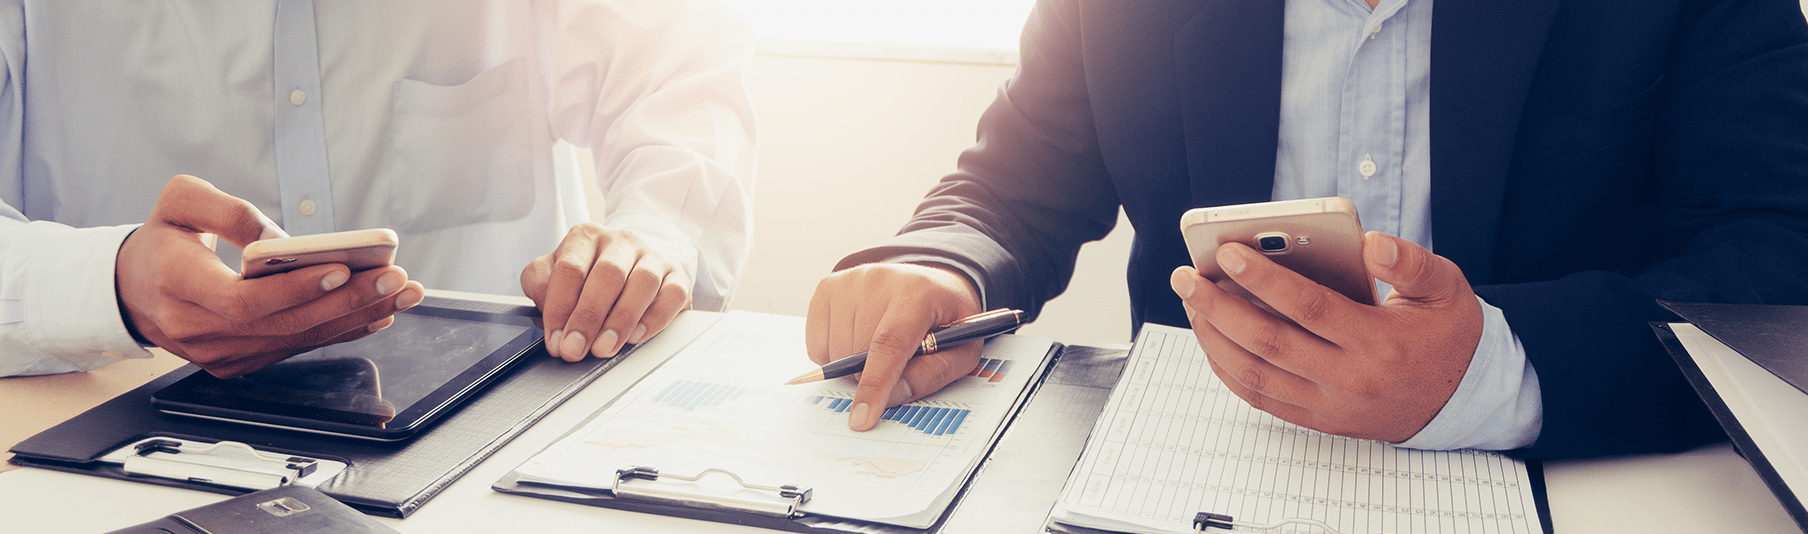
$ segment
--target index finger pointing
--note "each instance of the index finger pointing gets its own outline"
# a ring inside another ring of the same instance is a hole
[[[905,313],[887,310],[871,338],[866,363],[855,394],[854,407],[850,412],[849,427],[854,430],[863,431],[873,428],[880,414],[887,406],[892,391],[901,377],[906,366],[915,353],[931,325],[926,315]]]

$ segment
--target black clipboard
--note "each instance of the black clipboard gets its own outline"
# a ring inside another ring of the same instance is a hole
[[[343,472],[319,483],[316,489],[367,514],[404,518],[632,352],[628,347],[618,357],[569,363],[547,356],[541,348],[528,355],[528,360],[431,427],[406,441],[389,443],[263,428],[162,414],[151,405],[150,395],[185,375],[186,367],[163,376],[19,443],[11,451],[14,464],[235,495],[253,490],[226,482],[223,477],[273,477],[281,484],[324,473],[343,463]],[[429,296],[423,304],[498,314],[537,317],[539,312],[532,307]],[[123,454],[142,464],[145,457],[166,464],[129,470],[116,460]],[[184,473],[204,473],[193,480],[141,474],[153,471],[179,477]]]
[[[1057,342],[1014,408],[988,453],[935,523],[924,529],[817,515],[790,517],[698,502],[684,505],[655,501],[617,498],[606,491],[523,483],[513,471],[492,485],[499,492],[601,507],[796,532],[913,534],[953,532],[1036,532],[1058,496],[1060,487],[1084,447],[1084,439],[1123,367],[1125,350],[1061,345]],[[774,491],[775,503],[790,499]],[[573,432],[586,426],[579,422]]]
[[[1805,367],[1788,368],[1789,364],[1808,365],[1808,360],[1798,356],[1808,345],[1808,307],[1771,305],[1692,304],[1658,301],[1664,306],[1736,352],[1800,389],[1802,383],[1784,375],[1793,371],[1799,380]],[[1668,324],[1653,322],[1651,326],[1662,344],[1720,424],[1740,454],[1750,464],[1802,531],[1808,533],[1808,509],[1782,478],[1757,444]]]

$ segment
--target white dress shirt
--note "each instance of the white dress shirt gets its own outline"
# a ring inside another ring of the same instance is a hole
[[[749,245],[755,138],[751,106],[741,77],[751,58],[752,33],[718,6],[701,0],[317,0],[113,2],[11,0],[0,4],[0,211],[0,376],[85,370],[122,357],[148,356],[126,333],[114,293],[114,257],[133,224],[143,222],[164,183],[175,174],[194,174],[253,204],[293,235],[363,228],[393,228],[401,237],[396,262],[429,288],[519,295],[519,273],[534,257],[552,252],[570,226],[589,220],[574,153],[558,141],[591,149],[606,211],[602,224],[637,231],[693,275],[695,308],[723,309],[742,275]],[[222,244],[222,257],[236,268],[236,249]]]
[[[1382,0],[1371,10],[1364,0],[1286,0],[1284,27],[1280,135],[1273,196],[1276,200],[1339,196],[1355,201],[1364,228],[1394,235],[1433,249],[1430,209],[1430,59],[1433,0]],[[1532,445],[1541,430],[1542,405],[1537,376],[1501,311],[1483,301],[1483,334],[1468,369],[1453,396],[1430,423],[1400,447],[1441,450],[1464,448],[1507,450]]]

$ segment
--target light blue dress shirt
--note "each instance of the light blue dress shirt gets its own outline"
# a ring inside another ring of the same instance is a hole
[[[1273,198],[1278,200],[1340,196],[1356,202],[1364,228],[1398,236],[1434,250],[1430,209],[1430,63],[1432,0],[1382,0],[1372,11],[1363,0],[1285,0],[1280,131]],[[1530,446],[1541,429],[1542,404],[1536,375],[1500,310],[1483,301],[1484,325],[1482,337],[1467,371],[1452,398],[1425,428],[1399,446],[1424,449],[1470,448],[1504,450]]]
[[[124,237],[147,216],[162,186],[175,174],[194,174],[251,203],[293,235],[366,228],[392,227],[401,236],[396,262],[429,288],[519,295],[519,273],[535,257],[553,252],[570,227],[590,218],[573,146],[591,149],[608,227],[631,229],[692,276],[694,307],[722,310],[744,270],[750,244],[754,137],[752,110],[743,75],[752,55],[752,31],[711,0],[316,0],[109,2],[0,0],[0,376],[89,370],[119,358],[150,356],[127,336],[114,294],[114,258]],[[221,245],[225,261],[236,269],[236,248]]]

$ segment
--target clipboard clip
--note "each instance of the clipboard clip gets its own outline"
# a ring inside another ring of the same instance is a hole
[[[1232,530],[1235,526],[1233,517],[1228,515],[1205,512],[1198,512],[1193,519],[1193,527],[1196,532],[1204,533],[1211,529]]]
[[[802,517],[799,508],[811,498],[812,488],[795,485],[767,486],[747,483],[734,473],[723,469],[708,468],[691,477],[672,474],[661,474],[655,467],[633,467],[618,470],[610,489],[616,497],[669,503],[681,506],[715,508],[786,518]],[[700,483],[711,473],[725,475],[740,487],[726,492],[706,491]],[[670,480],[688,484],[653,485],[648,482],[662,482]],[[645,481],[631,485],[632,481]]]
[[[103,456],[101,461],[119,464],[128,475],[161,478],[252,490],[262,490],[292,484],[313,488],[343,472],[347,465],[343,462],[260,451],[244,443],[229,441],[210,443],[163,437],[154,437],[132,443]]]

